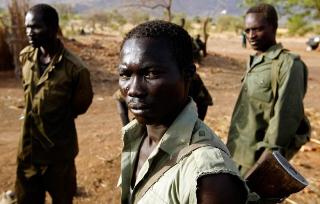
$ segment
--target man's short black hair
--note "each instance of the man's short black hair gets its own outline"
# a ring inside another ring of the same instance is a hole
[[[59,18],[56,9],[51,6],[47,4],[36,4],[28,10],[28,12],[40,14],[46,24],[56,31],[58,31],[59,25]]]
[[[272,5],[264,3],[263,4],[259,4],[248,9],[248,12],[247,10],[246,14],[253,13],[258,13],[262,14],[266,21],[276,29],[278,28],[278,18],[277,13],[275,9]]]
[[[190,36],[187,31],[180,26],[166,21],[158,20],[150,21],[141,24],[135,27],[130,31],[126,35],[121,45],[121,50],[123,45],[127,40],[135,38],[154,38],[165,39],[168,43],[176,60],[180,70],[182,73],[189,72],[190,67],[194,70],[192,47],[192,41]],[[190,74],[193,75],[192,69]]]

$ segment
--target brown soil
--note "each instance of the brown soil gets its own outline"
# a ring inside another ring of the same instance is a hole
[[[119,174],[121,145],[120,132],[121,124],[112,95],[117,88],[117,68],[119,46],[121,39],[115,36],[92,35],[78,37],[65,43],[88,64],[91,72],[95,94],[93,103],[87,113],[77,119],[77,126],[80,148],[80,152],[76,160],[77,165],[79,194],[75,199],[75,204],[88,204],[119,203],[120,192],[116,185]],[[225,141],[232,112],[240,87],[240,80],[244,71],[246,57],[251,53],[250,49],[242,49],[240,36],[228,35],[214,35],[209,40],[209,54],[198,69],[200,74],[214,99],[214,106],[210,107],[205,122]],[[14,189],[17,144],[21,129],[21,122],[20,118],[24,104],[21,85],[11,72],[0,72],[0,122],[0,177],[0,193],[9,189]],[[288,48],[300,55],[309,67],[309,84],[308,91],[305,101],[306,112],[310,117],[313,128],[312,137],[320,141],[320,96],[318,92],[320,85],[320,59],[318,51],[310,52],[305,51],[305,39],[299,38],[284,38],[279,40]],[[308,142],[291,162],[309,181],[309,186],[302,191],[289,197],[285,203],[314,204],[320,203],[320,143]]]

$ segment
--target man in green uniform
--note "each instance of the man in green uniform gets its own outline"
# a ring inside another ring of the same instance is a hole
[[[16,182],[16,189],[18,204],[45,204],[45,192],[48,192],[52,198],[53,203],[60,204],[71,204],[76,188],[76,172],[74,160],[78,152],[78,148],[77,135],[74,121],[77,116],[86,112],[92,101],[93,94],[90,79],[89,71],[79,58],[75,56],[63,46],[62,42],[57,38],[58,24],[58,15],[55,9],[48,5],[44,4],[38,4],[29,9],[26,15],[25,20],[26,32],[30,45],[23,49],[20,54],[20,60],[22,64],[23,84],[24,89],[25,105],[24,119],[22,135],[19,142],[17,175]]]
[[[264,150],[279,150],[289,160],[293,155],[308,139],[304,132],[308,132],[308,128],[305,122],[303,101],[307,88],[307,69],[305,65],[298,56],[291,54],[288,50],[284,49],[280,43],[276,43],[277,17],[277,13],[273,6],[266,4],[260,4],[249,9],[246,14],[245,21],[245,27],[246,37],[250,45],[257,53],[251,56],[247,65],[247,70],[243,79],[243,85],[232,116],[227,145],[233,158],[239,166],[242,176],[254,165]]]
[[[139,25],[131,30],[126,36],[121,45],[119,71],[119,84],[122,95],[126,98],[129,109],[136,118],[123,128],[123,147],[121,165],[121,176],[119,181],[122,191],[122,203],[174,203],[189,204],[194,203],[241,204],[246,202],[247,192],[244,182],[242,181],[225,145],[197,116],[196,106],[189,94],[189,86],[195,71],[192,54],[192,43],[189,34],[180,26],[164,21],[151,21]]]

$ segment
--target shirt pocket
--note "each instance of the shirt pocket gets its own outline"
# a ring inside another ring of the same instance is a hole
[[[248,73],[247,78],[247,82],[246,84],[249,97],[257,100],[262,102],[266,102],[266,103],[270,102],[272,98],[271,83],[271,72],[269,68],[263,68],[265,69],[256,70]]]
[[[70,103],[71,93],[71,89],[68,85],[54,82],[46,81],[48,82],[44,84],[43,91],[44,99],[43,97],[44,103],[44,107],[46,112],[49,111],[49,112],[58,110],[60,111],[64,110],[67,106],[68,103]]]

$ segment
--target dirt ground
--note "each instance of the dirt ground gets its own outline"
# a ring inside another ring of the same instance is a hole
[[[90,35],[78,37],[74,40],[70,40],[65,43],[88,64],[91,72],[95,95],[93,103],[87,113],[76,120],[80,147],[80,152],[76,160],[79,194],[75,199],[75,204],[92,204],[119,203],[120,193],[116,185],[119,174],[121,145],[120,132],[121,124],[112,95],[117,88],[117,75],[116,68],[118,61],[118,49],[121,39],[115,36],[107,35]],[[205,122],[224,140],[226,139],[230,118],[240,87],[240,80],[244,71],[246,58],[253,51],[241,48],[241,37],[230,34],[223,35],[214,35],[210,37],[208,46],[209,54],[198,69],[200,74],[214,99],[214,105],[209,108]],[[11,72],[0,72],[0,193],[9,189],[14,189],[16,162],[16,154],[18,139],[20,135],[22,121],[20,119],[24,105],[21,85]],[[313,139],[320,140],[320,97],[319,93],[320,83],[320,51],[305,52],[305,38],[281,38],[279,40],[288,48],[301,56],[309,68],[309,83],[308,92],[305,99],[305,105],[306,111],[311,120],[313,130],[312,135]],[[296,168],[309,182],[309,186],[302,191],[289,197],[284,203],[313,204],[320,204],[320,145],[315,141],[311,141],[304,146],[291,162]]]

